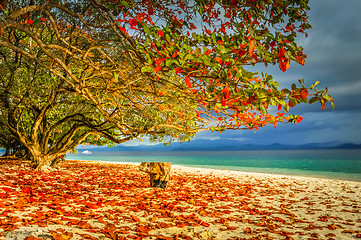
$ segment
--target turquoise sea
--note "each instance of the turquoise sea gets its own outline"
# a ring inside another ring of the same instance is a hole
[[[92,151],[91,154],[83,154],[81,149],[78,154],[68,154],[66,159],[77,160],[105,161],[106,162],[134,162],[138,163],[143,162],[157,161],[162,162],[171,162],[174,164],[186,166],[217,169],[226,169],[239,171],[304,176],[356,181],[361,182],[361,150],[273,150],[251,151],[190,151],[168,152],[131,152],[109,151]]]

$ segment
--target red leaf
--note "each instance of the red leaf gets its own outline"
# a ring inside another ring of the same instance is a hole
[[[205,28],[205,32],[209,35],[211,35],[211,31],[209,29]]]
[[[295,106],[293,102],[290,100],[288,103],[289,107],[294,107]]]
[[[26,24],[28,24],[29,25],[35,23],[31,20],[27,20]]]
[[[300,97],[304,99],[308,97],[309,94],[307,89],[304,88],[301,90]]]
[[[303,57],[297,56],[294,57],[298,60],[299,64],[304,65],[305,64],[305,60],[303,59],[301,58]]]
[[[134,27],[135,26],[136,26],[138,22],[137,21],[136,19],[129,19],[129,22],[130,26]]]
[[[209,48],[204,54],[208,56],[208,55],[212,52]]]
[[[201,222],[201,225],[207,227],[208,227],[210,226],[211,225],[205,222]]]
[[[42,22],[48,21],[47,20],[47,18],[42,17],[40,18]]]
[[[226,106],[226,102],[224,98],[222,98],[222,102],[221,103],[224,108]]]
[[[255,96],[250,96],[246,102],[248,104],[252,104],[254,102],[255,98]]]
[[[286,52],[282,46],[279,50],[278,57],[279,55],[279,59],[280,58],[284,57],[285,52]]]
[[[156,65],[160,65],[163,61],[167,60],[169,57],[165,57],[167,58],[163,58],[154,60],[154,61]]]
[[[158,30],[157,33],[159,36],[163,37],[164,35],[162,31],[163,30]]]
[[[290,60],[284,57],[279,59],[280,60],[279,65],[280,69],[284,72],[289,69],[290,65]]]
[[[185,82],[190,89],[192,86],[191,81],[190,83],[190,79],[187,75],[185,78]]]
[[[126,29],[122,27],[118,26],[118,27],[122,32],[127,33]]]
[[[225,99],[228,99],[230,95],[230,91],[228,86],[222,90],[222,93],[225,93]]]
[[[3,187],[2,190],[6,192],[12,191],[11,190],[11,188],[5,187]]]
[[[155,72],[158,72],[162,70],[163,69],[159,66],[156,66],[154,69]]]

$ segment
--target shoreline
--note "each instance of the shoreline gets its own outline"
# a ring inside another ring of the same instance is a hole
[[[175,167],[194,169],[207,171],[210,170],[228,171],[231,172],[243,174],[258,175],[266,175],[278,177],[282,178],[283,177],[292,177],[299,178],[324,179],[328,180],[341,181],[354,182],[361,183],[361,179],[357,178],[358,179],[343,177],[339,177],[338,173],[335,174],[338,176],[324,175],[318,175],[314,174],[306,175],[299,174],[301,175],[294,175],[291,173],[288,174],[267,172],[258,171],[260,172],[252,171],[247,171],[232,169],[231,170],[232,166],[228,166],[230,168],[223,168],[227,166],[222,166],[218,168],[217,165],[205,165],[202,167],[203,165],[188,165],[172,164],[172,168]],[[141,163],[135,162],[128,162],[108,161],[86,160],[77,160],[69,159],[67,160],[73,161],[96,162],[104,163],[105,164],[109,163],[110,164],[131,164],[138,165]],[[328,173],[333,173],[335,172],[326,172]],[[350,174],[345,174],[348,175],[352,175]]]
[[[0,239],[20,234],[39,237],[47,235],[56,239],[161,239],[165,240],[178,239],[295,239],[356,239],[361,237],[361,183],[348,181],[233,171],[216,169],[194,168],[177,165],[172,165],[170,180],[166,189],[149,188],[149,175],[138,171],[138,163],[117,163],[82,160],[68,160],[55,171],[37,172],[31,171],[25,164],[21,166],[9,163],[0,164]]]

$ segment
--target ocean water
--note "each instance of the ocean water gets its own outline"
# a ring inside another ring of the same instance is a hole
[[[165,152],[138,152],[94,151],[90,154],[82,154],[81,149],[78,154],[68,154],[66,159],[77,160],[83,160],[113,162],[135,162],[135,163],[156,161],[161,162],[172,162],[172,164],[195,167],[218,169],[224,169],[248,172],[268,173],[288,175],[316,177],[356,181],[361,182],[361,150],[274,150],[252,151],[193,151]]]

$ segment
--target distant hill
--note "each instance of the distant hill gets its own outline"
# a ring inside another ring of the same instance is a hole
[[[142,151],[211,151],[235,151],[258,150],[306,150],[329,149],[361,149],[361,144],[347,143],[334,142],[316,143],[312,143],[301,145],[285,145],[277,143],[266,145],[243,144],[242,142],[234,140],[211,140],[197,139],[190,142],[180,143],[173,143],[168,146],[163,145],[165,144],[145,145],[133,146],[119,145],[115,147],[105,147],[79,148],[78,150],[81,152],[88,150],[92,152],[97,151]],[[5,150],[6,149],[0,149],[0,157]]]
[[[345,143],[336,143],[332,142],[324,143],[312,143],[301,145],[285,145],[276,143],[268,145],[264,145],[244,144],[242,142],[234,140],[208,140],[201,139],[197,140],[194,140],[190,142],[180,143],[173,143],[168,146],[163,145],[165,144],[147,145],[131,146],[119,145],[115,147],[107,148],[109,147],[103,147],[87,149],[78,149],[81,151],[87,150],[94,151],[233,151],[256,150],[296,150],[329,149],[361,149],[361,144]]]

